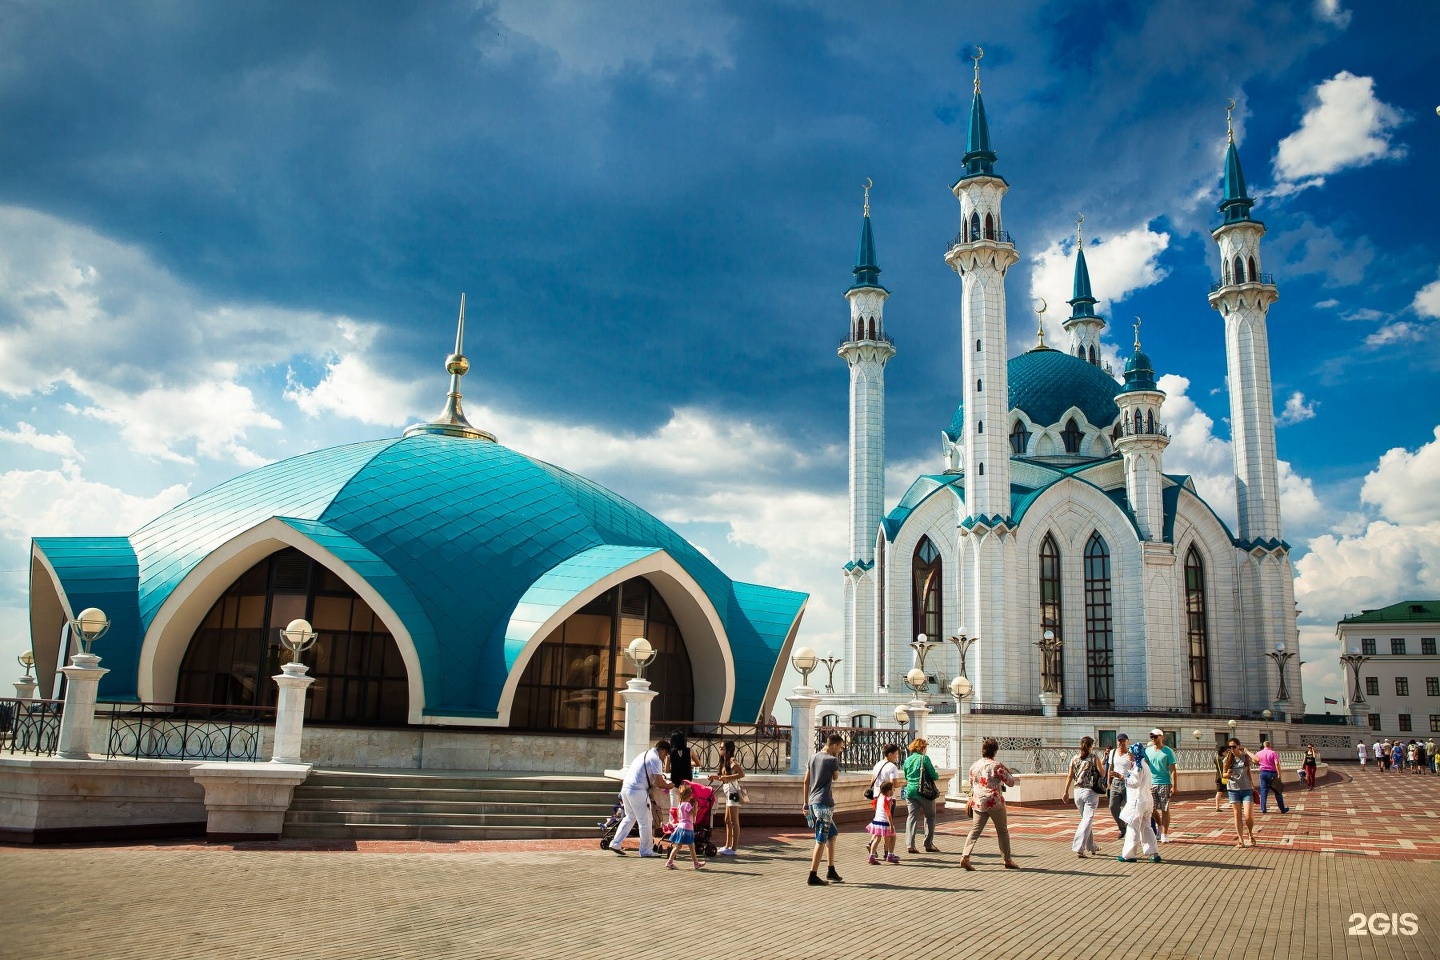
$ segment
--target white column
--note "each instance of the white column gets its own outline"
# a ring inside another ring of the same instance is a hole
[[[956,772],[950,782],[945,794],[945,798],[947,809],[952,803],[958,807],[963,806],[967,792],[966,788],[968,769],[964,762],[965,756],[963,733],[964,729],[964,715],[969,712],[968,697],[959,703],[954,718],[954,748],[952,752]]]
[[[651,709],[653,700],[659,692],[652,690],[649,681],[637,677],[629,680],[626,688],[620,694],[625,703],[624,752],[621,767],[625,766],[651,746]]]
[[[797,775],[803,772],[811,756],[815,753],[816,709],[821,700],[817,690],[806,686],[796,687],[791,697],[786,698],[792,709],[791,717],[790,774]]]
[[[306,689],[314,682],[314,678],[305,675],[308,669],[304,663],[292,662],[282,666],[282,674],[273,677],[279,688],[275,725],[274,742],[271,763],[300,764]]]
[[[109,670],[98,666],[101,658],[93,654],[81,653],[73,656],[71,665],[61,669],[68,679],[58,739],[57,756],[62,759],[90,759],[90,743],[99,681]]]
[[[1046,717],[1057,717],[1059,708],[1062,701],[1062,695],[1057,692],[1043,692],[1039,695],[1042,706],[1042,715]]]
[[[35,680],[21,680],[13,682],[17,698],[22,699],[33,699],[37,684]]]
[[[914,729],[914,737],[918,739],[928,739],[928,718],[931,712],[924,700],[916,698],[906,707],[913,721]]]

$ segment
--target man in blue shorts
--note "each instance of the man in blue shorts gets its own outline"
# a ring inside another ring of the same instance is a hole
[[[844,737],[837,733],[828,735],[825,747],[813,756],[809,762],[804,782],[806,800],[805,811],[807,820],[813,824],[815,842],[808,882],[812,886],[823,886],[830,882],[844,882],[835,869],[835,841],[838,831],[834,821],[834,801],[831,786],[839,771],[838,757],[844,747]],[[822,854],[827,854],[828,864],[826,879],[822,879],[817,875]]]
[[[1159,843],[1169,843],[1170,805],[1177,762],[1177,756],[1173,749],[1166,745],[1164,732],[1157,728],[1149,732],[1150,743],[1145,749],[1152,777],[1151,789],[1155,813],[1159,823]]]

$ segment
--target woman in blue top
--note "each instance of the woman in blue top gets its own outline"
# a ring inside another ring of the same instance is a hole
[[[925,752],[929,744],[924,738],[917,738],[908,745],[909,753],[903,767],[906,780],[907,821],[906,830],[908,853],[916,854],[915,839],[921,815],[925,818],[926,829],[923,848],[928,852],[940,852],[934,844],[935,800],[920,795],[920,786],[923,771],[932,782],[938,783],[938,773]]]

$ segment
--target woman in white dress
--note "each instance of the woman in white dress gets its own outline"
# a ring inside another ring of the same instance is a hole
[[[1138,855],[1147,856],[1153,862],[1161,862],[1152,823],[1153,801],[1151,791],[1152,779],[1143,747],[1136,743],[1131,749],[1129,757],[1130,763],[1125,773],[1126,791],[1126,803],[1120,815],[1127,825],[1122,852],[1117,859],[1126,862],[1136,862]]]

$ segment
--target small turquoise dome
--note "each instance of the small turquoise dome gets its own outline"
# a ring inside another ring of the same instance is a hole
[[[1135,351],[1125,364],[1125,384],[1121,392],[1142,391],[1153,391],[1157,390],[1153,366],[1149,357],[1137,347]]]
[[[1073,406],[1078,407],[1092,426],[1107,427],[1119,418],[1119,409],[1114,399],[1119,390],[1115,380],[1098,367],[1061,351],[1044,348],[1031,350],[1010,359],[1007,364],[1009,382],[1008,405],[1010,413],[1017,410],[1024,412],[1034,424],[1048,426],[1058,423],[1066,410]],[[945,433],[953,440],[960,438],[965,422],[963,400],[957,408]]]

